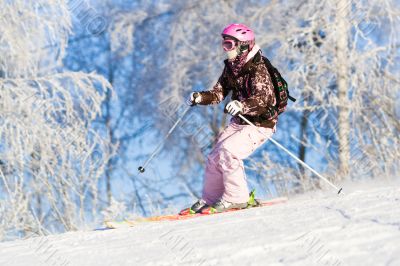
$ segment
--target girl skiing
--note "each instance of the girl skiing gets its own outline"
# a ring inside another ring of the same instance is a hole
[[[226,106],[226,111],[233,116],[229,125],[219,134],[216,143],[207,159],[203,188],[202,197],[188,209],[182,211],[181,213],[206,213],[221,212],[234,208],[244,208],[248,207],[249,194],[242,160],[249,156],[271,136],[275,131],[278,115],[274,107],[276,102],[273,84],[263,61],[260,47],[256,45],[253,30],[242,24],[230,24],[222,31],[222,47],[227,55],[224,69],[215,86],[210,91],[192,92],[188,100],[190,105],[206,105],[220,103],[232,91],[231,101]],[[242,115],[258,127],[258,131],[238,117],[238,113]]]

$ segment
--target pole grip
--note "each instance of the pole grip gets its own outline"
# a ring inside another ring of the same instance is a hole
[[[198,92],[194,92],[193,94],[193,98],[194,98],[193,102],[191,102],[190,106],[193,107],[191,106],[196,106],[197,105],[196,100],[196,98],[200,96],[200,93]]]

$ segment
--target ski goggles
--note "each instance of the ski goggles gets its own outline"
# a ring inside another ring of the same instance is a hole
[[[222,46],[225,52],[226,51],[231,51],[235,49],[236,48],[237,42],[235,40],[229,39],[224,39],[222,42]]]

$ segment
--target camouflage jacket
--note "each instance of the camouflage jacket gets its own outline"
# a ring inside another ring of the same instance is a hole
[[[219,103],[224,100],[231,90],[232,91],[232,95],[231,99],[240,101],[243,105],[243,115],[257,126],[273,128],[277,122],[277,113],[273,107],[276,105],[276,101],[274,89],[272,81],[267,69],[262,59],[261,51],[259,50],[243,67],[237,76],[234,75],[229,66],[226,59],[223,72],[218,81],[210,91],[201,91],[201,102],[198,104],[206,105]],[[245,124],[245,122],[236,117],[233,120],[241,124]]]

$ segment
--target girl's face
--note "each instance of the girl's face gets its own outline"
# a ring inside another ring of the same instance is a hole
[[[222,42],[222,47],[226,53],[229,60],[230,59],[234,59],[239,53],[240,49],[237,41],[233,39],[225,36]]]

